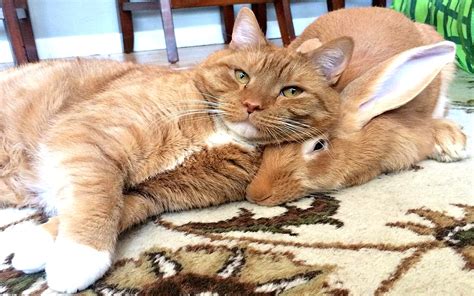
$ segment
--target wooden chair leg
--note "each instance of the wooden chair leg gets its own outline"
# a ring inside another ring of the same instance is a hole
[[[275,7],[279,26],[283,43],[285,46],[290,44],[291,41],[295,39],[295,35],[294,30],[291,13],[290,7],[289,0],[275,0]]]
[[[222,6],[220,7],[221,13],[221,17],[223,25],[223,31],[224,43],[229,44],[232,38],[232,34],[234,23],[234,18],[235,20],[234,14],[234,10],[233,5],[225,5],[227,6]]]
[[[331,11],[344,8],[345,6],[345,0],[327,0],[327,3],[328,11]],[[377,0],[372,0],[375,1]]]
[[[169,63],[175,63],[179,60],[177,50],[176,40],[175,36],[173,20],[172,16],[170,0],[160,0],[160,9],[163,26],[165,36],[165,40],[168,59]]]
[[[386,5],[386,0],[372,0],[372,6],[386,7],[387,3]]]
[[[267,20],[266,5],[265,3],[262,3],[258,4],[251,4],[251,8],[254,13],[255,14],[260,27],[263,33],[266,34],[267,28]]]
[[[122,35],[122,40],[124,53],[129,53],[133,52],[134,46],[134,32],[132,16],[132,11],[123,11],[123,3],[130,2],[127,0],[117,0],[117,11],[119,19],[120,27]]]
[[[27,8],[23,11],[25,11],[25,18],[23,18],[19,20],[19,24],[22,36],[23,41],[28,59],[29,62],[35,62],[39,60],[37,52],[37,49],[31,23],[31,19],[30,17],[28,8]]]
[[[4,21],[6,33],[10,42],[14,58],[16,64],[20,64],[27,63],[28,59],[21,34],[21,31],[14,1],[15,0],[3,0],[3,7]]]

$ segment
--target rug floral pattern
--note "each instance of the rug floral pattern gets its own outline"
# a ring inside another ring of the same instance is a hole
[[[161,215],[123,234],[119,243],[114,265],[106,275],[81,294],[88,295],[337,295],[472,295],[474,286],[474,160],[470,158],[461,162],[451,163],[423,162],[409,170],[395,174],[383,175],[365,185],[325,194],[316,194],[282,206],[267,208],[244,202],[238,202],[213,208]],[[22,223],[40,223],[45,218],[33,209],[0,209],[0,294],[50,295],[54,292],[47,287],[43,273],[26,275],[11,268],[12,254],[2,253],[1,242],[7,232],[20,231]],[[474,136],[472,106],[460,104],[453,109],[450,116],[463,125],[470,138]],[[469,151],[472,156],[473,148],[469,139]]]

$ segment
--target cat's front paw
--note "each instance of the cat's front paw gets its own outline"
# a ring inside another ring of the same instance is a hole
[[[38,225],[28,224],[17,230],[13,250],[14,256],[12,260],[12,266],[16,269],[28,273],[34,273],[43,270],[50,250],[52,249],[54,242],[54,238],[42,227]]]
[[[48,285],[50,288],[59,292],[72,293],[82,290],[88,287],[104,275],[111,265],[111,254],[107,251],[99,251],[89,246],[77,243],[68,239],[61,238],[57,240],[46,264],[46,276]]]

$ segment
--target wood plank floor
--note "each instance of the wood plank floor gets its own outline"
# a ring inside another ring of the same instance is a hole
[[[170,64],[167,59],[166,50],[143,51],[129,54],[118,53],[120,54],[98,55],[89,56],[84,58],[88,58],[109,59],[121,61],[130,61],[145,64],[151,64],[180,69],[191,67],[203,60],[211,53],[226,47],[228,45],[222,44],[217,44],[215,45],[210,45],[194,47],[179,48],[178,52],[180,60],[175,64]],[[13,67],[14,63],[0,63],[0,71]],[[281,39],[274,39],[270,41],[278,46],[282,45]]]

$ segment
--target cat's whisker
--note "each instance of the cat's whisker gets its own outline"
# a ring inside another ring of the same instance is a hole
[[[299,140],[295,138],[294,139],[293,135],[287,133],[283,130],[281,128],[277,128],[275,131],[277,132],[280,137],[280,139],[283,138],[289,138],[292,142],[296,142]],[[278,146],[281,147],[281,141],[277,141]]]
[[[219,99],[221,98],[208,93],[204,93],[199,91],[195,92],[184,92],[180,94],[191,95],[200,95],[204,97],[209,97],[215,99]],[[204,98],[203,100],[205,101]]]
[[[273,117],[274,119],[287,125],[290,125],[296,128],[303,129],[311,129],[309,130],[317,129],[307,124],[300,122],[284,117],[280,118],[281,117]]]
[[[293,141],[296,142],[301,142],[305,140],[302,136],[298,134],[298,132],[291,128],[285,129],[280,126],[278,121],[272,121],[268,119],[262,118],[260,120],[262,125],[263,125],[276,131],[278,130],[280,136],[283,135],[277,142],[281,142],[281,139],[288,138]],[[288,131],[292,131],[293,133],[288,132]]]
[[[219,108],[220,110],[230,113],[235,112],[236,108],[232,106],[229,105],[231,104],[224,105],[223,103]]]
[[[201,95],[205,97],[208,97],[219,100],[220,99],[222,98],[208,93],[206,93],[200,92]]]
[[[180,121],[188,123],[192,122],[196,122],[204,120],[210,120],[212,116],[204,115],[195,115],[191,117],[187,117],[180,119]]]
[[[310,126],[306,124],[296,121],[290,119],[286,117],[282,117],[271,115],[267,115],[268,118],[276,121],[279,122],[287,124],[292,124],[299,127],[304,127],[309,128]]]
[[[188,111],[188,110],[185,112],[176,114],[172,117],[168,117],[169,120],[174,120],[193,115],[198,115],[200,114],[208,116],[220,114],[222,113],[218,110],[206,110]]]
[[[284,129],[277,124],[274,124],[274,123],[270,121],[266,121],[266,123],[272,124],[271,125],[279,135],[280,137],[280,139],[289,137],[291,141],[299,141],[290,133],[289,133]],[[279,142],[281,142],[280,140]]]
[[[317,135],[322,135],[323,133],[322,131],[317,128],[301,122],[293,120],[289,118],[285,117],[281,118],[275,117],[273,116],[274,119],[283,121],[284,122],[288,124],[291,124],[296,127],[297,126],[300,128],[304,128],[309,130],[311,131],[315,131]]]
[[[188,109],[190,110],[186,110],[179,112],[173,113],[169,113],[168,116],[162,116],[158,117],[149,124],[150,126],[154,124],[168,123],[174,121],[174,120],[178,120],[184,117],[193,115],[195,116],[201,114],[205,117],[209,117],[224,113],[220,110],[214,109]]]
[[[281,133],[277,130],[272,131],[272,130],[264,126],[264,131],[266,132],[274,139],[278,146],[279,147],[281,148],[280,141],[279,139],[282,137]],[[276,133],[276,137],[275,135]]]
[[[317,128],[311,126],[306,124],[302,123],[286,118],[271,117],[275,120],[283,124],[287,127],[290,128],[290,127],[296,132],[309,136],[310,138],[324,134],[322,131]]]
[[[284,130],[291,131],[294,136],[298,139],[298,142],[302,143],[308,139],[314,136],[313,134],[308,132],[304,129],[297,128],[291,125],[286,125],[284,129]],[[290,134],[289,132],[288,134]]]
[[[183,108],[183,109],[191,107],[196,108],[200,107],[205,108],[211,107],[212,108],[216,108],[220,105],[217,103],[216,103],[205,101],[193,100],[189,100],[185,102],[179,102],[171,103],[172,106],[178,108]]]
[[[286,117],[282,118],[281,119],[281,120],[287,123],[290,123],[294,125],[307,128],[311,128],[311,126],[307,124],[293,120],[289,118],[284,118]]]
[[[276,128],[277,126],[281,128],[282,128],[281,125],[284,124],[284,131],[285,129],[289,131],[290,131],[295,134],[302,141],[306,140],[308,138],[314,137],[314,134],[310,133],[306,129],[283,122],[281,120],[277,120],[273,119],[273,121],[269,119],[266,122]],[[291,134],[287,132],[286,132],[286,134]],[[307,136],[305,137],[302,136]]]

